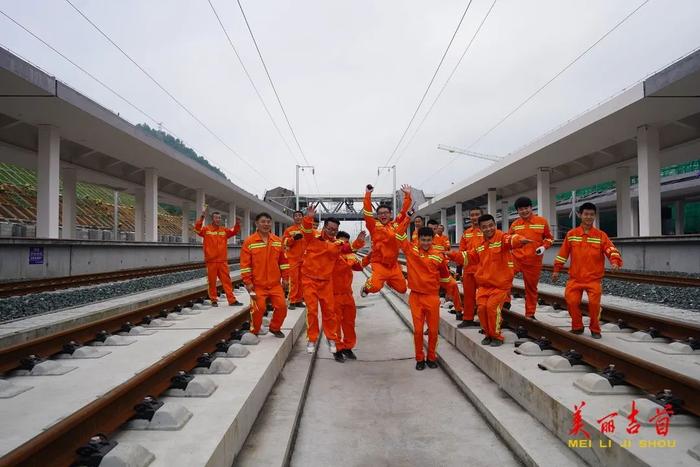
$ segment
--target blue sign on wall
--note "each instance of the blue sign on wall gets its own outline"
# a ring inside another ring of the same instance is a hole
[[[44,264],[44,247],[29,247],[29,264]]]

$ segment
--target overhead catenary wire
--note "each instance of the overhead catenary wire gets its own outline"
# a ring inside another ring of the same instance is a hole
[[[397,159],[394,162],[395,165],[405,155],[407,150],[415,139],[417,135],[443,93],[465,57],[492,11],[498,0],[494,0],[487,12],[475,31],[462,54],[430,106],[423,116],[409,140],[403,148]]]
[[[460,29],[466,15],[473,1],[474,0],[469,0],[465,9],[461,17],[435,70],[412,116],[393,150],[386,161],[384,165],[388,166],[404,139],[424,101],[445,59],[456,36]]]
[[[297,137],[281,99],[275,85],[268,67],[265,61],[254,33],[246,15],[244,9],[240,0],[236,0],[247,28],[252,40],[274,94],[287,124],[297,147],[306,165],[311,165],[308,160]],[[318,192],[321,193],[314,173],[313,178]]]
[[[126,58],[135,66],[173,101],[211,135],[223,145],[230,152],[259,176],[268,183],[273,184],[270,180],[254,166],[227,143],[205,123],[156,79],[143,67],[125,51],[118,44],[84,13],[69,0],[63,0],[69,5]]]
[[[296,155],[292,150],[286,139],[283,135],[281,131],[253,80],[247,68],[241,58],[231,38],[211,0],[207,0],[212,11],[220,27],[226,38],[228,43],[250,83],[269,118],[274,127],[290,154],[294,158],[298,165],[302,165]]]
[[[635,14],[651,0],[645,0],[635,8],[576,57],[563,68],[509,112],[495,124],[473,141],[466,149],[468,150],[472,148],[486,137],[529,102],[549,85],[570,68],[577,62]],[[425,183],[440,173],[457,159],[454,158],[439,168],[422,181],[421,185]]]

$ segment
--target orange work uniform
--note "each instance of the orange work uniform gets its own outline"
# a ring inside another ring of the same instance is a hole
[[[505,233],[497,229],[491,239],[485,239],[474,249],[463,253],[465,268],[471,264],[476,263],[475,277],[478,287],[476,296],[479,321],[486,337],[503,341],[503,337],[500,330],[502,320],[501,313],[503,303],[509,300],[514,272],[511,250],[520,247],[522,237]]]
[[[605,232],[593,227],[586,233],[583,227],[579,226],[568,231],[554,262],[554,272],[560,272],[570,255],[569,279],[566,284],[565,295],[568,310],[571,316],[573,330],[583,330],[583,324],[580,306],[584,290],[588,297],[588,314],[590,318],[589,329],[595,333],[600,333],[600,320],[601,282],[604,275],[605,257],[607,257],[611,263],[621,267],[623,263],[621,255]]]
[[[301,285],[301,267],[303,259],[303,254],[306,247],[306,242],[303,237],[297,241],[294,237],[298,234],[303,235],[302,226],[295,224],[286,229],[283,236],[283,243],[285,247],[290,266],[289,273],[289,303],[298,303],[302,301],[303,297]]]
[[[463,305],[464,309],[463,316],[463,320],[473,320],[476,308],[476,298],[477,284],[475,276],[477,268],[475,262],[463,267],[462,273],[463,293]],[[483,242],[483,234],[478,227],[472,226],[464,231],[459,243],[459,251],[464,253],[474,249]]]
[[[338,351],[347,349],[351,350],[355,347],[357,340],[355,329],[356,311],[356,305],[353,296],[352,286],[353,276],[353,271],[361,271],[363,268],[361,262],[354,253],[348,253],[346,254],[341,254],[335,264],[332,277],[334,298],[334,308],[337,320],[337,340],[336,347]]]
[[[463,314],[463,308],[458,286],[456,279],[450,275],[449,281],[442,284],[442,287],[445,291],[448,297],[452,299],[456,313],[459,314]],[[433,248],[443,254],[448,259],[451,247],[448,236],[443,235],[436,235],[434,238]]]
[[[255,295],[251,302],[251,332],[257,335],[262,325],[262,320],[266,307],[266,301],[269,297],[274,309],[274,314],[269,326],[270,331],[275,332],[280,331],[287,314],[287,308],[284,291],[281,285],[281,279],[287,280],[290,267],[284,251],[281,238],[270,233],[266,243],[258,231],[247,238],[242,245],[240,261],[242,279],[246,286],[253,286]]]
[[[553,245],[553,239],[548,222],[544,217],[532,214],[527,220],[519,218],[512,223],[509,230],[509,234],[518,234],[533,241],[522,248],[514,250],[512,253],[516,272],[522,272],[525,289],[525,310],[526,316],[531,317],[535,315],[538,295],[538,284],[541,274],[543,257],[536,254],[535,250],[542,245],[546,250]]]
[[[365,292],[374,293],[382,289],[385,283],[398,292],[405,293],[407,289],[406,280],[398,263],[399,243],[396,237],[396,230],[400,224],[395,220],[389,222],[385,225],[375,218],[371,201],[371,193],[366,191],[363,204],[363,213],[366,225],[370,235],[372,244],[371,259],[372,273],[364,285]],[[401,211],[397,219],[404,221],[409,219],[406,214],[412,202],[410,194],[405,193]]]
[[[302,270],[302,283],[307,319],[307,337],[309,342],[317,342],[319,335],[318,311],[320,305],[322,313],[323,328],[324,334],[329,341],[337,341],[338,324],[334,307],[334,293],[332,279],[334,267],[341,254],[351,253],[353,248],[358,249],[362,247],[365,242],[354,241],[352,247],[339,240],[328,237],[323,231],[319,232],[312,229],[313,221],[311,217],[305,216],[303,220],[303,228],[306,241],[306,248],[303,259]]]
[[[411,291],[409,295],[409,305],[411,309],[414,339],[415,357],[418,362],[425,360],[423,341],[424,322],[428,323],[428,346],[427,359],[431,361],[437,361],[436,351],[438,338],[439,316],[439,292],[440,286],[447,283],[450,277],[449,271],[443,253],[433,248],[426,251],[420,247],[412,244],[405,233],[407,224],[402,224],[395,234],[406,257],[408,274],[408,286]]]
[[[240,232],[240,225],[237,223],[233,228],[229,229],[222,226],[215,226],[211,224],[203,227],[203,219],[201,218],[195,223],[194,230],[200,237],[203,237],[203,246],[205,262],[207,270],[208,288],[208,293],[210,300],[215,304],[218,300],[218,296],[216,288],[217,277],[221,282],[229,304],[234,304],[237,300],[233,292],[228,263],[228,239],[234,236]]]

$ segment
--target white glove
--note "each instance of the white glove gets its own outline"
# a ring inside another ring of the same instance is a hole
[[[540,256],[544,254],[545,250],[545,247],[543,246],[539,246],[535,251],[536,255]]]

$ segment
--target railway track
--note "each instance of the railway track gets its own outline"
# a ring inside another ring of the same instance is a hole
[[[186,263],[173,265],[112,271],[104,273],[79,275],[22,281],[0,283],[0,298],[30,294],[35,293],[109,282],[119,281],[149,276],[178,272],[200,269],[206,267],[204,262]]]
[[[662,275],[632,272],[628,271],[619,271],[605,270],[605,278],[640,283],[646,283],[655,285],[681,287],[700,287],[700,278],[695,277],[672,275]],[[553,272],[553,265],[543,265],[543,271]],[[568,268],[563,268],[562,273],[568,273]]]
[[[502,310],[503,326],[523,334],[523,330],[534,339],[544,339],[552,348],[562,352],[573,350],[580,354],[583,362],[600,371],[607,369],[612,365],[624,375],[625,383],[635,386],[652,395],[662,393],[667,390],[680,399],[679,408],[700,417],[700,381],[618,349],[584,336],[575,335],[555,326],[539,321],[528,319],[522,314],[511,310]],[[651,333],[655,337],[665,337],[686,342],[700,342],[700,325],[639,312],[621,307],[603,306],[601,320],[618,324],[623,328],[630,328]],[[540,304],[548,304],[560,309],[566,309],[565,299],[559,295],[539,292]],[[524,288],[513,287],[515,293],[524,294]],[[406,273],[405,259],[400,257],[399,262]],[[407,304],[407,296],[397,294]],[[588,311],[584,304],[583,310],[587,315]]]
[[[246,306],[231,316],[158,361],[71,414],[50,426],[0,459],[0,466],[18,466],[71,465],[76,459],[76,449],[86,445],[98,434],[110,435],[135,415],[135,407],[148,396],[156,397],[171,387],[173,378],[181,372],[187,372],[196,366],[203,353],[213,353],[222,340],[227,340],[248,320],[250,307]],[[97,321],[0,350],[0,374],[24,366],[29,356],[46,359],[65,350],[65,345],[86,344],[105,332],[109,333],[123,331],[131,325],[149,321],[151,317],[156,317],[203,300],[207,293],[204,286],[201,290],[175,300],[171,300]]]

